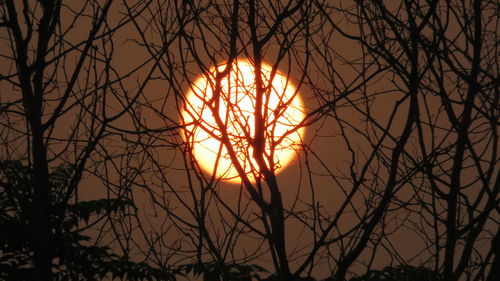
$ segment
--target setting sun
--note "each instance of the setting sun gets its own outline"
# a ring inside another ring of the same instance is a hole
[[[190,144],[194,157],[202,169],[209,175],[215,174],[217,178],[239,184],[242,180],[234,167],[226,149],[220,140],[222,135],[221,131],[225,126],[232,146],[241,165],[252,182],[258,174],[259,168],[253,157],[253,148],[251,141],[255,135],[256,90],[254,65],[249,60],[236,60],[233,64],[229,74],[222,78],[220,85],[220,94],[217,102],[214,97],[216,68],[212,68],[209,73],[199,78],[191,85],[186,97],[185,107],[182,112],[183,121],[186,126],[183,132],[183,138]],[[303,128],[297,128],[304,117],[304,109],[297,90],[291,83],[290,79],[278,71],[272,76],[272,66],[263,63],[261,67],[262,79],[264,90],[262,112],[264,117],[265,131],[265,153],[266,165],[277,173],[291,162],[296,154],[304,132]],[[221,123],[217,124],[214,114],[218,102],[218,117]],[[218,65],[218,72],[223,71],[226,65]]]

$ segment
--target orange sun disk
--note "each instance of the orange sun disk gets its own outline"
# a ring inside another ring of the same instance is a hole
[[[262,63],[261,69],[264,92],[262,111],[265,121],[265,154],[266,164],[277,173],[290,163],[296,154],[304,132],[304,127],[297,128],[305,116],[303,104],[296,89],[286,76],[277,71],[271,82],[272,68],[269,64]],[[215,176],[219,179],[235,183],[240,183],[241,179],[230,158],[227,150],[220,140],[222,135],[221,130],[214,117],[214,105],[213,96],[215,84],[216,68],[210,70],[209,74],[198,78],[192,85],[186,96],[186,100],[182,116],[185,126],[182,136],[191,146],[192,152],[200,167],[207,173]],[[223,123],[239,162],[250,180],[254,181],[258,174],[259,168],[253,156],[253,148],[250,141],[255,135],[256,90],[254,65],[249,60],[236,60],[233,64],[229,74],[222,78],[219,100],[219,109],[217,113]],[[223,71],[227,64],[217,66],[218,71]]]

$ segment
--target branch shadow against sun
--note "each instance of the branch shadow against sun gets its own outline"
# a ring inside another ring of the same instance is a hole
[[[264,157],[266,167],[260,167],[254,156],[256,133],[256,98],[256,68],[250,60],[239,59],[234,61],[227,75],[221,77],[217,84],[217,76],[226,68],[227,62],[211,68],[208,74],[198,78],[191,86],[186,96],[182,117],[185,127],[182,134],[184,140],[190,145],[193,155],[203,171],[218,180],[222,180],[236,184],[241,183],[241,178],[222,140],[225,132],[239,163],[250,182],[261,176],[262,168],[278,173],[284,169],[295,157],[301,144],[305,129],[301,124],[305,116],[303,103],[297,90],[288,77],[278,71],[273,71],[273,67],[263,62],[260,68],[264,91],[263,100],[260,112],[264,123],[264,136],[265,146]]]

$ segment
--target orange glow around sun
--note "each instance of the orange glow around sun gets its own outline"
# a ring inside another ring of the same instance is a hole
[[[265,121],[265,154],[266,164],[277,173],[291,162],[296,154],[304,132],[304,128],[296,128],[305,117],[303,105],[297,90],[291,83],[288,77],[277,71],[271,82],[272,67],[262,62],[261,71],[264,90],[263,107],[262,111]],[[196,80],[190,87],[182,114],[183,121],[186,125],[183,131],[183,138],[191,145],[192,153],[200,166],[208,175],[214,175],[219,179],[239,184],[242,180],[233,165],[227,150],[221,142],[221,130],[214,117],[214,94],[216,70],[214,66],[208,74]],[[226,128],[232,147],[235,151],[239,162],[252,182],[258,174],[259,168],[253,157],[253,148],[250,142],[255,135],[255,101],[256,93],[254,64],[247,60],[236,60],[233,64],[229,74],[222,78],[219,100],[219,109],[216,113]],[[224,71],[226,64],[217,66],[219,71]]]

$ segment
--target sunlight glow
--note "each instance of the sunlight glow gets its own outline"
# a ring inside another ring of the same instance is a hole
[[[182,114],[183,121],[186,126],[182,133],[184,140],[190,144],[194,157],[202,169],[210,175],[214,174],[219,179],[229,181],[233,183],[240,183],[241,179],[232,163],[227,150],[221,142],[221,131],[213,115],[215,104],[214,94],[216,70],[214,66],[208,74],[199,78],[191,85],[186,97],[186,102]],[[277,70],[271,82],[272,66],[263,63],[261,67],[263,86],[273,85],[264,91],[263,111],[265,122],[265,133],[266,147],[265,156],[267,165],[277,173],[290,163],[294,158],[301,143],[304,131],[303,127],[297,127],[305,117],[303,105],[296,89],[288,78]],[[221,80],[218,115],[223,125],[227,127],[230,142],[239,160],[250,180],[254,181],[259,173],[259,168],[253,157],[253,148],[249,141],[253,139],[255,132],[255,103],[256,91],[254,65],[249,61],[240,59],[234,62],[230,73]],[[223,71],[226,65],[217,66],[218,71]]]

